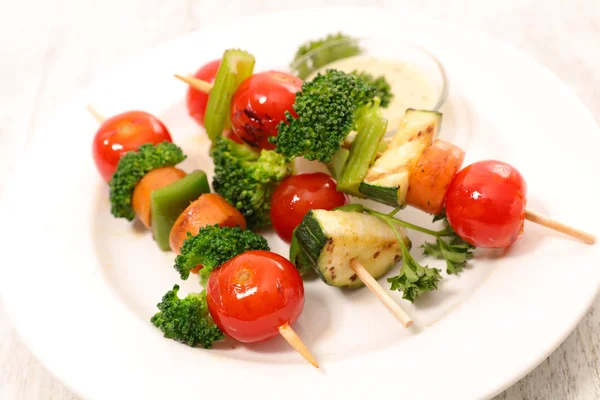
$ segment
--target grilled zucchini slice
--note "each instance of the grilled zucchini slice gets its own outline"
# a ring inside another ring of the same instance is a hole
[[[440,130],[442,114],[434,111],[408,109],[402,119],[397,132],[391,140],[382,156],[378,159],[368,171],[363,181],[359,186],[360,193],[369,199],[395,207],[405,208],[411,167],[415,165],[426,148],[430,146]]]
[[[298,248],[293,260],[299,263],[299,268],[303,270],[309,262],[325,283],[332,286],[355,288],[364,285],[350,266],[349,261],[355,257],[376,280],[386,274],[401,258],[401,248],[392,230],[387,224],[376,217],[365,213],[336,210],[311,210],[306,215],[295,232]],[[411,248],[411,242],[403,229],[398,227],[398,231],[402,237],[407,248]]]

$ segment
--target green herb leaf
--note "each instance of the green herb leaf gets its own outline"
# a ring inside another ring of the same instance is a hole
[[[422,293],[437,289],[437,285],[442,277],[439,269],[420,266],[408,252],[403,250],[403,261],[399,276],[386,279],[391,285],[391,290],[398,290],[403,292],[403,298],[413,303]]]
[[[438,237],[435,243],[426,242],[421,246],[424,250],[424,254],[432,256],[438,259],[445,259],[447,267],[446,273],[451,274],[459,274],[463,269],[468,261],[473,258],[473,251],[475,247],[460,238],[454,231],[449,224],[444,213],[433,218],[433,222],[443,220],[445,225],[444,234]]]
[[[421,246],[424,250],[424,254],[432,256],[438,259],[445,259],[447,267],[446,273],[451,274],[458,274],[462,271],[466,264],[473,256],[472,252],[475,247],[457,237],[447,241],[441,238],[438,238],[435,243],[426,243]]]
[[[411,255],[404,241],[391,221],[387,219],[382,219],[392,230],[398,241],[402,250],[402,257],[403,261],[399,276],[393,277],[386,279],[391,285],[391,290],[398,290],[403,292],[403,298],[413,303],[423,293],[432,290],[436,290],[438,282],[442,278],[440,274],[440,270],[434,268],[424,267],[417,263]]]

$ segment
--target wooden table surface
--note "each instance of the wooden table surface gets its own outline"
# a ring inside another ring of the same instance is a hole
[[[204,23],[224,21],[231,16],[251,15],[291,8],[343,5],[388,7],[423,12],[484,31],[523,50],[548,67],[574,91],[600,122],[600,0],[526,0],[482,1],[470,0],[431,0],[413,1],[357,0],[353,1],[309,0],[294,2],[287,0],[191,0],[183,1],[139,0],[59,0],[55,1],[35,0],[14,1],[2,0],[0,7],[0,197],[5,181],[36,128],[59,107],[97,75],[104,72],[116,63],[160,42],[202,27]],[[600,378],[598,360],[600,352],[600,298],[575,330],[557,350],[526,377],[500,395],[496,399],[600,399]],[[77,399],[74,395],[49,373],[31,354],[12,327],[8,316],[0,301],[0,399]]]

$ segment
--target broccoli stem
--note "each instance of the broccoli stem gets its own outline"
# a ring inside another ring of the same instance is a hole
[[[351,145],[349,156],[337,185],[339,190],[345,193],[359,197],[364,197],[358,190],[359,185],[364,179],[368,170],[375,160],[379,147],[380,142],[385,134],[388,123],[388,119],[384,118],[379,108],[379,101],[375,98],[375,104],[363,106],[358,112],[355,125],[357,134]]]

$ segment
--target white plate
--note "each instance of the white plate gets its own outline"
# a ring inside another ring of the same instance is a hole
[[[478,258],[462,276],[444,279],[437,292],[425,296],[414,306],[393,295],[417,321],[414,328],[404,330],[367,290],[341,291],[316,281],[306,282],[306,307],[296,327],[321,363],[322,371],[311,368],[280,339],[259,345],[213,350],[193,349],[164,338],[148,321],[163,293],[179,280],[172,266],[173,254],[159,252],[148,232],[137,232],[130,223],[110,217],[105,184],[100,180],[91,157],[91,141],[97,125],[84,108],[90,102],[106,116],[136,107],[159,115],[189,156],[183,168],[211,167],[200,131],[186,114],[184,102],[185,87],[171,75],[194,71],[201,63],[219,56],[226,47],[243,47],[257,55],[257,70],[285,67],[300,42],[337,30],[363,36],[383,33],[421,43],[443,61],[450,79],[450,95],[444,107],[443,137],[462,146],[467,152],[466,163],[485,158],[503,159],[519,168],[528,181],[530,207],[594,233],[600,221],[595,208],[599,197],[599,128],[577,98],[549,71],[518,51],[482,35],[417,15],[366,9],[296,11],[239,20],[226,25],[213,26],[157,47],[100,78],[38,132],[8,186],[2,206],[2,263],[0,282],[4,302],[23,338],[40,360],[74,391],[88,398],[106,399],[129,398],[157,399],[217,395],[248,398],[364,395],[467,399],[493,396],[526,374],[554,350],[576,325],[593,301],[600,282],[599,246],[587,246],[528,223],[525,234],[504,257]],[[412,221],[428,223],[431,218],[412,209],[403,215]],[[286,255],[287,249],[270,237],[276,251]],[[415,257],[422,237],[413,234]],[[185,291],[197,289],[192,279],[184,283]],[[427,259],[428,265],[442,265]]]

